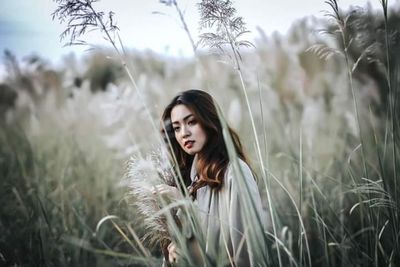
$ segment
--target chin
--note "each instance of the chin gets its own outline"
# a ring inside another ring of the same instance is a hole
[[[184,150],[187,154],[192,155],[194,155],[199,152],[197,149],[193,148],[189,150]]]
[[[198,152],[194,151],[185,151],[185,152],[190,155],[194,155]]]

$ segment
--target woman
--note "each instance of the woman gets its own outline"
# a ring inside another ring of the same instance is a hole
[[[189,192],[195,202],[206,242],[205,250],[208,258],[212,259],[218,255],[225,255],[227,265],[242,266],[248,266],[255,265],[256,257],[252,252],[248,240],[250,234],[245,234],[246,230],[254,234],[254,226],[249,230],[245,226],[249,225],[245,215],[253,214],[263,221],[260,195],[252,172],[248,165],[247,160],[238,136],[232,129],[228,127],[237,156],[236,165],[230,160],[223,135],[223,130],[213,98],[206,92],[199,90],[188,90],[177,95],[165,109],[162,117],[163,125],[162,132],[166,141],[170,146],[177,162],[177,166],[187,187],[189,184]],[[154,193],[165,194],[178,198],[180,193],[177,188],[164,185],[159,185],[154,189]],[[168,258],[170,262],[175,262],[178,258],[176,245],[172,242],[168,247]],[[243,195],[248,195],[247,204],[243,199]],[[234,165],[240,167],[235,169]],[[263,245],[262,240],[259,246]]]

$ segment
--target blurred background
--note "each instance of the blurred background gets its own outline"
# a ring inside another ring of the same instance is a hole
[[[48,60],[51,59],[52,63],[60,62],[63,56],[73,52],[79,56],[85,55],[88,47],[63,47],[64,43],[60,41],[59,36],[65,28],[65,24],[60,24],[59,20],[52,20],[52,14],[58,5],[53,1],[41,0],[29,0],[25,1],[2,1],[0,13],[1,24],[0,29],[0,50],[10,49],[19,59],[34,53]],[[167,7],[156,0],[144,1],[134,0],[130,1],[118,0],[112,1],[104,0],[94,4],[96,9],[104,11],[114,11],[116,22],[120,29],[121,37],[126,47],[142,51],[151,50],[163,55],[174,56],[192,56],[192,49],[190,43],[181,27],[181,23],[174,7]],[[235,1],[235,6],[240,16],[244,17],[249,33],[247,38],[253,40],[260,35],[256,27],[260,27],[268,36],[276,31],[284,35],[295,21],[304,17],[313,16],[319,18],[323,17],[323,11],[329,8],[323,1],[311,0],[304,4],[291,0],[282,1],[279,5],[272,5],[267,2],[257,0]],[[195,1],[184,0],[178,4],[184,13],[189,30],[192,31],[195,39],[199,28],[199,14]],[[379,8],[379,1],[347,0],[341,0],[339,5],[346,10],[350,5],[364,7],[368,3],[373,8]],[[109,47],[100,34],[89,34],[86,38],[91,45]]]
[[[164,107],[177,92],[192,88],[207,90],[218,100],[228,121],[239,132],[257,175],[261,173],[251,122],[243,93],[243,85],[249,97],[264,162],[270,174],[277,178],[284,187],[272,181],[273,199],[283,240],[301,263],[302,252],[295,242],[303,236],[287,191],[300,207],[311,245],[313,266],[354,266],[387,263],[398,239],[391,231],[383,231],[386,220],[378,220],[379,214],[390,214],[398,219],[397,188],[395,126],[390,126],[397,114],[387,110],[394,96],[390,92],[398,87],[398,78],[388,79],[388,72],[396,73],[400,55],[399,44],[400,11],[399,1],[389,1],[387,29],[380,1],[338,1],[345,23],[342,35],[336,31],[335,21],[326,16],[325,11],[332,13],[331,7],[323,1],[304,1],[282,0],[276,3],[258,0],[232,2],[238,16],[242,16],[249,32],[242,36],[255,46],[241,50],[243,84],[232,62],[209,48],[199,46],[195,55],[187,32],[198,43],[200,14],[195,1],[177,1],[179,11],[172,1],[100,1],[93,4],[97,10],[112,11],[125,51],[123,57],[135,82],[130,79],[119,56],[100,31],[89,32],[81,37],[87,45],[63,46],[69,39],[59,40],[67,25],[51,17],[58,3],[43,0],[9,1],[1,0],[0,17],[0,204],[0,266],[31,266],[144,265],[136,250],[110,222],[96,230],[97,223],[104,217],[111,214],[119,216],[120,229],[126,230],[128,224],[140,234],[144,229],[123,181],[127,161],[131,155],[144,155],[157,146],[159,119]],[[366,202],[359,186],[376,186],[373,197],[367,189],[370,202]],[[388,199],[393,202],[370,207],[372,199]],[[381,231],[380,245],[370,241]],[[392,49],[386,54],[386,32]],[[160,251],[153,247],[154,259],[159,260]],[[183,28],[180,11],[187,26],[187,31]],[[323,30],[330,30],[334,34],[324,34]]]

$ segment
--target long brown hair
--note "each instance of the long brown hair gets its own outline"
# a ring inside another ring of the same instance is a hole
[[[174,107],[180,104],[184,105],[191,111],[206,133],[207,137],[207,141],[202,151],[198,153],[197,163],[196,168],[198,172],[198,176],[199,180],[194,189],[195,191],[199,188],[207,185],[213,188],[220,188],[229,162],[229,158],[222,132],[222,126],[220,122],[214,100],[209,94],[204,91],[198,90],[188,90],[182,92],[175,96],[167,107],[166,107],[162,116],[162,122],[164,126],[161,131],[166,142],[170,141],[172,148],[170,152],[175,154],[179,170],[185,182],[186,187],[191,182],[190,175],[190,171],[194,156],[187,154],[180,146],[176,139],[171,122],[171,112]],[[238,156],[247,163],[247,159],[244,153],[239,137],[235,131],[228,127]]]

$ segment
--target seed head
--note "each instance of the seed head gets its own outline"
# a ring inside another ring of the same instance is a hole
[[[58,19],[62,23],[67,23],[67,28],[60,34],[60,39],[63,40],[69,36],[69,41],[66,45],[79,45],[86,44],[83,40],[77,40],[88,31],[99,30],[107,35],[106,38],[113,42],[114,37],[110,35],[119,29],[114,23],[113,17],[114,13],[112,11],[108,12],[108,16],[106,17],[104,12],[96,11],[93,7],[93,3],[100,1],[98,0],[52,0],[58,4],[58,6],[52,14],[53,20]]]
[[[236,15],[236,10],[230,0],[203,0],[198,5],[200,16],[200,30],[207,29],[211,31],[201,34],[199,43],[204,46],[208,46],[211,48],[215,48],[224,54],[227,55],[225,47],[229,47],[233,54],[238,68],[239,66],[239,59],[241,59],[239,48],[243,46],[248,47],[254,46],[251,42],[241,39],[242,35],[249,32],[246,29],[243,18]]]

